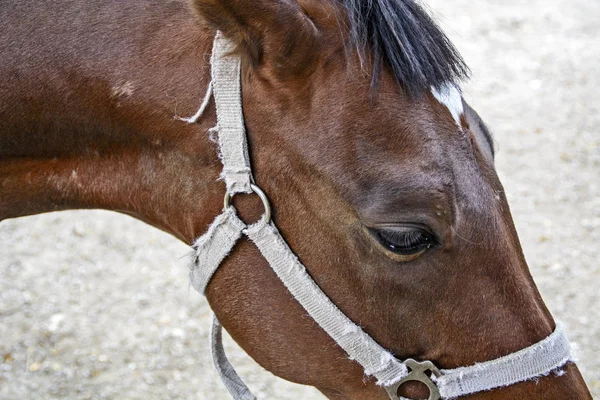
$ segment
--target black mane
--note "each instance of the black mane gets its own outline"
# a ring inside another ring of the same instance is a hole
[[[409,95],[418,97],[425,91],[429,91],[431,87],[440,88],[447,83],[456,84],[468,77],[470,71],[457,50],[433,20],[415,0],[338,0],[347,10],[350,35],[349,42],[350,48],[357,48],[363,59],[371,59],[373,63],[373,88],[377,88],[384,63],[388,65],[397,82]],[[373,57],[365,58],[365,54],[369,54]]]

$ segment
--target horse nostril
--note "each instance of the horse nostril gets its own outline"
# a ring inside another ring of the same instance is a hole
[[[401,397],[408,399],[415,400],[428,400],[430,396],[430,391],[428,387],[424,383],[416,381],[410,381],[401,385],[398,389],[397,394]]]

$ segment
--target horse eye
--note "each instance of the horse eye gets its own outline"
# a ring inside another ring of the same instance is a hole
[[[368,228],[370,235],[382,246],[387,250],[397,255],[404,257],[409,257],[411,260],[416,258],[437,243],[435,237],[430,233],[423,229],[415,227],[400,227],[398,228]]]

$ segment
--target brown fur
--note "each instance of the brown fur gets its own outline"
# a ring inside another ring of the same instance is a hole
[[[388,73],[384,73],[375,103],[370,107],[370,79],[356,58],[346,63],[344,46],[331,4],[314,1],[194,1],[194,9],[212,28],[218,28],[238,43],[248,73],[243,86],[243,102],[256,180],[273,202],[277,226],[319,285],[344,312],[399,358],[429,359],[445,369],[493,359],[537,342],[551,333],[555,325],[529,274],[503,192],[492,163],[471,135],[481,136],[472,113],[464,115],[472,132],[459,133],[449,112],[429,95],[414,101],[405,96]],[[180,2],[85,2],[70,0],[59,3],[9,2],[0,9],[5,26],[0,33],[0,43],[13,43],[1,48],[0,86],[0,220],[49,211],[77,208],[102,208],[130,214],[191,243],[220,211],[225,186],[216,180],[221,168],[215,148],[205,132],[216,123],[213,105],[198,126],[175,121],[173,115],[192,115],[209,80],[208,60],[213,32],[200,26],[189,9]],[[255,247],[248,242],[240,243],[215,276],[208,289],[209,302],[233,338],[264,367],[282,378],[316,387],[332,399],[386,399],[385,392],[363,377],[363,373],[307,315],[283,287]],[[425,223],[443,239],[443,245],[406,264],[395,260],[365,234],[365,228],[398,223]],[[480,400],[521,399],[591,399],[577,367],[571,364],[563,377],[549,376],[542,379],[467,397]],[[245,220],[258,218],[262,206],[252,197],[239,197],[235,202]],[[423,395],[413,387],[405,395]]]

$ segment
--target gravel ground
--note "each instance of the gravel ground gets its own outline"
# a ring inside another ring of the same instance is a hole
[[[73,211],[5,221],[0,224],[0,399],[228,399],[211,366],[208,354],[209,309],[204,299],[188,286],[185,257],[189,248],[165,234],[125,216],[101,211]],[[473,78],[465,87],[465,97],[479,111],[495,133],[498,151],[497,168],[503,180],[531,270],[550,309],[566,326],[571,338],[579,347],[579,366],[592,390],[600,400],[600,268],[598,263],[600,235],[600,136],[595,128],[600,124],[600,103],[596,94],[600,91],[600,49],[596,43],[600,33],[600,2],[585,0],[506,0],[502,1],[428,0],[438,19],[457,45],[474,71]],[[228,339],[226,346],[241,374],[262,399],[323,399],[316,390],[284,382],[258,367]]]

